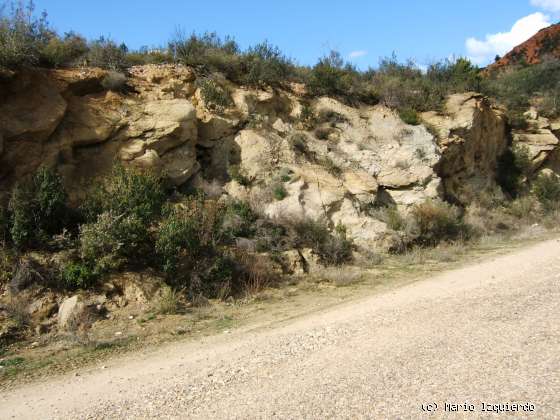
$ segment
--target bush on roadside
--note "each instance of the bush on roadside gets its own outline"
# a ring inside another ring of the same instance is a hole
[[[418,204],[413,207],[410,214],[412,221],[412,230],[413,242],[423,246],[434,246],[441,242],[462,239],[467,239],[469,235],[469,226],[465,223],[461,214],[458,208],[452,205],[439,200],[430,200],[420,204]]]
[[[80,262],[71,262],[66,264],[61,268],[59,286],[65,290],[88,289],[94,285],[98,278],[98,273],[88,265]]]
[[[220,249],[227,237],[222,227],[224,218],[224,206],[214,200],[205,200],[202,194],[189,198],[179,206],[168,210],[167,214],[161,221],[158,228],[155,249],[163,270],[167,273],[172,286],[191,288],[191,278],[196,275],[199,280],[206,279],[211,282],[212,274],[221,267],[220,262],[212,262],[213,259],[223,259]]]
[[[345,227],[340,224],[336,226],[335,230],[331,233],[325,221],[305,219],[291,224],[289,227],[291,231],[292,244],[294,248],[311,248],[314,254],[318,256],[321,263],[325,265],[340,265],[351,260],[352,256],[353,244],[351,240],[347,238]]]
[[[113,211],[108,211],[99,215],[95,222],[82,225],[80,229],[79,237],[81,258],[88,266],[93,267],[95,272],[102,273],[120,269],[129,262],[145,262],[151,246],[148,228],[144,221],[135,214],[117,213]]]
[[[65,225],[67,213],[67,196],[60,177],[57,173],[45,167],[41,167],[31,178],[17,184],[12,193],[9,203],[9,209],[11,216],[11,225],[10,232],[13,243],[19,248],[41,245],[52,235],[60,232]]]
[[[546,212],[551,212],[558,209],[560,205],[560,181],[557,175],[553,173],[548,174],[542,173],[533,182],[532,191]]]
[[[95,222],[99,214],[109,212],[115,216],[128,215],[136,217],[143,223],[148,224],[159,217],[166,197],[161,177],[153,173],[133,168],[127,168],[120,164],[116,164],[110,174],[99,181],[88,194],[83,210],[88,221]]]

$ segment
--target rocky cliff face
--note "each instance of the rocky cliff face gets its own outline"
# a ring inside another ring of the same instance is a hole
[[[384,223],[374,217],[373,208],[382,205],[394,205],[405,211],[412,205],[431,198],[446,197],[466,205],[481,190],[496,190],[496,161],[509,145],[504,115],[479,95],[470,93],[450,97],[444,114],[430,112],[421,116],[427,125],[408,126],[391,110],[382,106],[349,107],[327,96],[306,102],[296,86],[291,92],[248,90],[218,79],[223,88],[230,92],[232,105],[219,114],[209,109],[190,69],[178,66],[144,66],[131,69],[125,93],[114,93],[103,88],[104,71],[95,69],[39,71],[18,74],[0,83],[0,181],[5,188],[43,164],[57,166],[74,198],[78,198],[92,178],[106,172],[115,161],[163,172],[174,186],[189,183],[213,192],[247,200],[271,217],[326,217],[335,225],[342,222],[359,245],[370,246],[382,239],[387,229]],[[301,119],[310,109],[314,116],[311,121]]]

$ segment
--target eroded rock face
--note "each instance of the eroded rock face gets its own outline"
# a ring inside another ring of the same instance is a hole
[[[549,169],[558,174],[560,173],[560,154],[558,149],[559,139],[555,133],[560,133],[558,122],[550,122],[548,119],[538,115],[537,111],[533,108],[528,111],[524,114],[528,125],[527,129],[519,130],[514,130],[512,134],[514,147],[526,151],[530,160],[531,166],[529,175],[535,175],[545,169]]]
[[[272,218],[323,218],[333,225],[342,223],[359,245],[368,246],[383,239],[387,231],[386,225],[373,217],[373,207],[381,205],[397,206],[403,212],[428,199],[446,196],[466,205],[479,191],[496,188],[496,161],[508,146],[505,118],[480,95],[470,93],[450,96],[445,114],[427,113],[421,115],[428,125],[411,126],[404,123],[395,112],[383,106],[350,107],[325,96],[310,103],[316,118],[313,127],[306,126],[299,118],[303,108],[301,93],[275,90],[248,90],[219,78],[218,82],[231,94],[232,106],[219,114],[208,109],[195,85],[195,73],[187,67],[173,65],[132,67],[127,82],[128,93],[107,92],[101,85],[106,72],[97,69],[38,72],[12,77],[1,86],[2,92],[13,93],[0,106],[0,181],[6,185],[33,171],[41,164],[56,166],[63,175],[71,194],[85,191],[92,178],[107,172],[117,159],[128,165],[162,171],[175,186],[191,181],[200,184],[219,183],[219,192],[248,201]],[[541,124],[546,137],[532,137],[529,143],[554,149],[557,141],[548,135],[551,128]],[[229,176],[234,164],[246,180],[243,186]]]
[[[497,163],[499,158],[506,150],[508,146],[508,140],[506,120],[501,110],[492,107],[488,100],[476,93],[454,94],[447,101],[444,116],[433,112],[422,113],[422,119],[436,131],[439,138],[438,142],[441,148],[442,158],[437,167],[437,172],[442,179],[445,197],[464,204],[471,202],[480,192],[497,190],[496,179]]]

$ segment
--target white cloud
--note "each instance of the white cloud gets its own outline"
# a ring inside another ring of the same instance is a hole
[[[526,41],[541,29],[551,25],[550,17],[540,12],[538,12],[519,19],[508,32],[504,32],[486,35],[485,39],[481,40],[474,38],[467,39],[466,46],[468,55],[471,61],[477,64],[482,65],[488,64],[494,59],[495,55],[503,55],[508,52],[514,47]],[[544,3],[552,3],[560,5],[560,0],[533,0],[534,2],[538,1]]]
[[[363,50],[359,50],[357,51],[353,51],[349,54],[349,58],[357,58],[365,56],[368,54],[367,51]]]
[[[560,12],[560,0],[531,0],[531,4],[536,7],[538,7],[548,11],[555,12]]]

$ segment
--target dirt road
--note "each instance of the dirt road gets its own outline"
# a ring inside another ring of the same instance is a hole
[[[560,241],[550,240],[514,253],[357,301],[278,326],[217,336],[198,343],[174,343],[148,355],[141,354],[113,360],[108,366],[20,388],[0,396],[0,418],[42,419],[49,418],[321,418],[494,418],[498,410],[517,410],[514,414],[520,418],[560,419]]]

